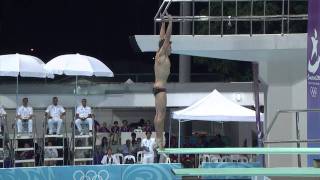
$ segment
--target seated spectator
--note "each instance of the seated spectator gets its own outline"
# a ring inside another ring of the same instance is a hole
[[[120,127],[118,125],[118,121],[115,121],[114,124],[115,125],[111,127],[111,132],[110,137],[112,146],[113,145],[118,145],[120,142]]]
[[[23,160],[32,159],[34,158],[34,154],[33,150],[29,150],[27,151],[23,151],[20,155],[20,159]],[[33,165],[33,163],[27,162],[26,163],[22,163],[22,166],[25,167],[32,167]],[[29,143],[25,143],[24,146],[24,148],[31,148],[30,144]]]
[[[139,127],[142,128],[144,126],[145,122],[145,121],[142,117],[138,123],[131,123],[130,126],[131,129],[138,129]]]
[[[136,143],[136,133],[132,132],[131,135],[131,144],[134,146]]]
[[[128,121],[127,120],[123,120],[122,123],[122,125],[120,131],[123,132],[131,132],[131,130],[128,125]]]
[[[44,156],[46,158],[58,158],[58,153],[57,149],[53,148],[46,148],[44,152],[45,153]],[[54,160],[50,161],[45,161],[45,165],[50,166],[54,166],[56,165],[56,161]],[[50,141],[48,141],[47,144],[47,146],[50,146],[48,147],[52,146],[52,142]]]
[[[199,136],[197,140],[197,144],[196,142],[195,147],[199,147],[197,148],[202,147],[208,147],[208,143],[206,141],[206,136]]]
[[[133,148],[131,144],[131,142],[128,138],[126,141],[126,144],[122,145],[119,150],[120,150],[120,151],[124,156],[129,155],[133,155]]]
[[[109,147],[105,153],[105,154],[102,159],[101,162],[101,164],[120,164],[117,159],[113,154],[112,156],[112,149]]]
[[[186,136],[184,141],[183,148],[191,148],[195,146],[191,143],[190,137]]]
[[[144,150],[141,148],[141,143],[142,139],[141,138],[137,138],[137,141],[136,139],[135,144],[132,144],[133,150],[133,154],[136,158],[137,155],[137,152],[140,151]]]
[[[108,140],[107,137],[103,137],[101,141],[100,147],[100,151],[103,153],[106,152],[106,151],[109,146]]]
[[[154,132],[155,130],[154,126],[152,125],[150,120],[147,120],[143,127],[143,131],[147,132],[148,131]]]
[[[187,154],[188,155],[183,155],[181,159],[181,163],[182,163],[184,168],[194,168],[194,166],[195,162],[194,164],[195,159],[194,156]]]
[[[94,158],[94,164],[100,164],[103,157],[109,146],[108,140],[107,137],[103,137],[101,141],[101,143],[96,149],[95,155]]]
[[[7,116],[7,114],[3,107],[0,105],[0,133],[4,132],[3,131],[3,125],[5,121],[4,120]]]
[[[110,133],[110,131],[107,126],[107,123],[105,122],[104,121],[101,127],[100,127],[98,132],[101,132]]]
[[[114,121],[114,124],[111,128],[111,133],[120,133],[120,127],[118,125],[118,121]]]
[[[219,134],[215,136],[214,139],[214,143],[215,147],[225,147],[225,144],[220,134]]]

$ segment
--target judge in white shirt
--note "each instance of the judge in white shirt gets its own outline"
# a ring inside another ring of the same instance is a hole
[[[117,158],[113,155],[112,154],[112,150],[110,146],[107,150],[106,154],[104,155],[101,161],[101,164],[120,164]]]
[[[63,116],[65,116],[66,112],[64,108],[60,105],[58,105],[58,99],[57,97],[53,97],[52,100],[52,105],[49,105],[46,110],[45,112],[45,116],[47,120],[48,118],[48,123],[49,133],[50,135],[54,133],[59,134],[61,129],[62,121]],[[54,123],[57,123],[57,127],[56,132],[52,132],[54,131]]]
[[[7,114],[3,107],[1,105],[0,108],[0,133],[2,130],[2,126],[4,122],[2,121],[6,118]]]
[[[141,146],[143,150],[143,164],[154,163],[154,150],[156,145],[155,140],[156,139],[152,138],[151,137],[152,132],[150,131],[146,131],[146,134],[147,138],[144,138],[141,143]]]
[[[83,121],[89,124],[89,135],[92,135],[93,124],[92,115],[91,107],[90,107],[86,105],[87,101],[86,99],[82,99],[82,105],[77,107],[76,114],[76,119],[75,123],[77,128],[80,133],[80,135],[84,135],[84,133],[81,126],[81,122],[83,122]]]
[[[17,128],[18,134],[22,133],[22,129],[23,129],[22,125],[22,121],[27,122],[28,124],[28,133],[32,133],[32,126],[33,108],[29,106],[28,105],[28,98],[23,98],[22,102],[22,106],[20,106],[17,110],[17,116],[16,114],[17,122]]]

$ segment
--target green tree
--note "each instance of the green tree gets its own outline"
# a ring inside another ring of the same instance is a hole
[[[252,70],[251,63],[246,62],[217,59],[198,57],[193,57],[193,65],[207,66],[207,72],[220,74],[221,81],[252,81]],[[234,21],[227,21],[223,23],[223,34],[250,34],[250,21],[238,21],[237,25],[237,29]],[[282,1],[266,1],[266,15],[278,15],[282,14]],[[290,14],[307,14],[307,2],[303,1],[292,1],[290,5]],[[307,28],[307,20],[301,20],[299,21],[290,21],[290,33],[305,33]],[[282,21],[267,21],[265,27],[265,32],[268,34],[277,34],[281,33],[281,29]],[[238,16],[250,16],[251,12],[251,2],[242,2],[238,1]],[[236,12],[235,8],[236,6],[235,2],[224,2],[224,9],[223,7],[224,16],[229,16],[233,17],[236,16]],[[195,22],[195,34],[209,34],[209,22]],[[213,1],[212,0],[210,8],[210,16],[221,16],[221,2]],[[262,16],[264,13],[264,1],[254,1],[253,15]],[[221,21],[210,22],[210,34],[214,34],[216,35],[221,34],[222,29],[221,26]],[[259,22],[253,22],[253,34],[262,34],[264,31],[264,25],[263,20]],[[196,9],[196,13],[202,15],[209,15],[208,6],[204,6]],[[284,21],[284,33],[288,32],[287,31],[286,21]],[[286,5],[284,10],[286,15],[287,11]]]

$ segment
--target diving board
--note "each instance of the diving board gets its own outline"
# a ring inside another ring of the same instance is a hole
[[[318,168],[184,168],[182,169],[174,169],[172,170],[174,174],[174,175],[181,176],[266,176],[271,177],[269,176],[284,177],[282,176],[289,177],[320,177],[320,169]]]
[[[269,148],[167,148],[162,150],[160,149],[159,148],[158,153],[169,154],[320,154],[320,148],[297,148],[277,147],[271,147]]]
[[[215,2],[221,2],[221,0],[164,0],[164,2],[171,2],[169,1],[176,2],[210,2],[208,1]],[[234,1],[243,2],[241,1],[245,2],[252,1],[250,0],[222,0],[225,2],[236,2]],[[281,0],[267,0],[270,1],[283,1]],[[292,0],[295,1],[306,1],[304,0]]]
[[[172,45],[172,53],[174,54],[196,56],[204,57],[225,59],[245,61],[289,61],[305,59],[306,55],[307,42],[307,36],[304,32],[303,34],[289,34],[285,35],[277,34],[259,34],[251,36],[247,35],[225,35],[222,37],[219,35],[198,35],[194,36],[190,35],[171,35]],[[142,52],[156,52],[158,49],[159,35],[136,35],[131,38],[131,44]]]

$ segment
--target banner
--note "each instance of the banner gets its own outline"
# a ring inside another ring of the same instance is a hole
[[[320,24],[320,0],[308,0],[308,28],[307,51],[307,109],[320,109],[320,72],[319,68],[320,62],[319,40]],[[320,139],[320,112],[308,112],[308,118],[307,133],[308,139]],[[308,165],[311,166],[314,158],[320,159],[320,156],[310,155],[308,158]],[[320,144],[312,143],[308,143],[308,147],[320,147]]]
[[[4,169],[0,169],[0,180],[115,180],[119,179],[126,180],[140,180],[144,179],[153,180],[166,179],[179,180],[182,178],[174,176],[171,170],[175,168],[181,168],[181,164],[150,164],[146,165],[140,164],[132,164],[128,165],[125,164],[121,165],[103,165],[81,166],[70,166],[48,167],[12,168]]]

